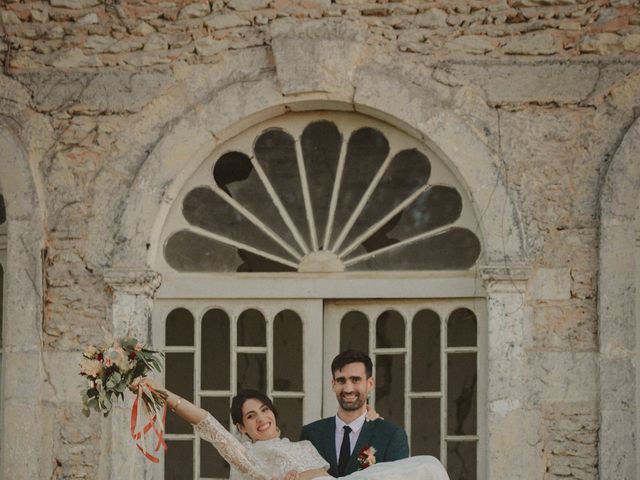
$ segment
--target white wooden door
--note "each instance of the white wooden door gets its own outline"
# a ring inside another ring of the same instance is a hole
[[[320,418],[322,395],[322,300],[238,299],[221,300],[201,299],[158,299],[154,306],[154,316],[161,321],[155,323],[154,344],[166,353],[164,380],[168,388],[209,411],[231,430],[235,430],[228,420],[230,400],[240,389],[251,388],[266,392],[273,400],[280,413],[280,427],[284,435],[296,439],[303,424]],[[160,478],[199,479],[228,478],[228,467],[211,446],[194,435],[189,425],[172,415],[168,415],[166,436],[169,449],[165,457]]]
[[[369,401],[387,419],[404,427],[409,437],[413,455],[428,454],[438,457],[446,466],[452,479],[476,480],[479,471],[478,460],[483,458],[483,445],[481,433],[484,429],[484,416],[479,414],[479,406],[483,405],[485,388],[484,373],[480,367],[484,362],[485,315],[483,302],[473,299],[440,299],[418,300],[385,299],[381,300],[342,300],[326,301],[324,307],[324,359],[327,376],[332,359],[342,350],[353,348],[369,353],[373,361],[376,387]],[[329,381],[325,381],[323,412],[325,416],[336,413],[337,403]]]

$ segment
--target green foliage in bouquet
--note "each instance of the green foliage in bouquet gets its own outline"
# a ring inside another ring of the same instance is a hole
[[[89,346],[83,353],[83,357],[80,363],[80,375],[86,377],[88,384],[86,388],[82,387],[81,394],[83,405],[83,413],[88,417],[92,408],[107,417],[110,412],[115,401],[124,398],[124,393],[137,378],[143,377],[154,371],[161,372],[163,353],[145,348],[136,338],[128,337],[115,340],[111,346],[104,348]],[[166,398],[166,393],[141,389],[142,398],[149,412],[159,411],[162,407]]]

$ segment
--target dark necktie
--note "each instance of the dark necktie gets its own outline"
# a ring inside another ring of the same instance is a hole
[[[341,477],[345,475],[346,470],[349,459],[351,455],[350,440],[350,434],[352,430],[350,427],[345,425],[343,428],[344,430],[344,434],[339,456],[338,469],[338,476]]]

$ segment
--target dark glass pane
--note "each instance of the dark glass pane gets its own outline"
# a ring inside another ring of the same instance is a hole
[[[230,469],[229,465],[209,442],[201,440],[200,445],[200,476],[212,478],[228,478]],[[231,431],[230,426],[229,412],[230,404],[229,398],[225,397],[221,398],[209,397],[203,397],[201,400],[201,407],[211,413],[226,429]]]
[[[262,182],[252,165],[248,156],[240,152],[233,151],[223,154],[216,162],[213,172],[214,180],[219,187],[276,232],[280,236],[292,246],[296,245],[295,241]]]
[[[287,272],[298,271],[294,268],[274,261],[242,249],[238,249],[237,252],[238,257],[243,261],[236,269],[237,272]]]
[[[412,455],[431,455],[440,459],[440,439],[441,435],[440,426],[440,399],[434,398],[418,398],[411,400],[412,409],[411,422],[411,451]]]
[[[440,381],[441,363],[440,330],[440,319],[436,313],[430,310],[422,310],[417,313],[413,319],[412,334],[412,391],[417,392],[440,391],[441,387]]]
[[[303,399],[289,398],[274,398],[274,404],[279,414],[278,425],[281,431],[281,437],[294,440],[298,439],[302,428]]]
[[[202,320],[201,377],[201,388],[205,390],[230,390],[230,322],[228,315],[224,311],[217,309],[213,309],[206,312]]]
[[[434,237],[430,237],[379,254],[361,262],[356,263],[347,267],[348,271],[381,270],[466,270],[474,265],[480,254],[481,248],[477,236],[469,229],[454,227]],[[364,252],[363,250],[359,250],[350,255],[350,259]]]
[[[475,353],[457,353],[448,355],[448,434],[453,435],[475,435],[477,430],[477,362]]]
[[[404,355],[377,355],[375,369],[376,387],[376,400],[375,407],[382,417],[404,427],[404,412],[405,374]]]
[[[335,241],[368,187],[389,153],[389,145],[385,136],[378,130],[368,127],[364,127],[352,133],[348,142],[345,164],[335,216],[333,234],[333,240]]]
[[[164,248],[164,255],[167,262],[171,267],[179,271],[199,272],[210,271],[231,272],[235,271],[242,272],[272,272],[295,271],[292,267],[273,261],[247,251],[226,245],[217,241],[189,231],[183,230],[171,235]]]
[[[343,137],[333,122],[322,120],[308,124],[301,137],[301,145],[309,186],[312,205],[318,238],[321,243],[323,241],[333,187]]]
[[[369,322],[367,317],[364,313],[357,311],[350,311],[343,316],[340,327],[340,350],[343,351],[351,349],[369,353]]]
[[[193,402],[194,388],[194,353],[165,352],[165,380],[166,386],[169,390],[186,399]],[[190,424],[186,422],[171,412],[168,412],[166,419],[166,431],[169,433],[192,433],[193,430]]]
[[[386,215],[412,194],[427,184],[430,174],[430,163],[426,156],[414,148],[402,151],[395,155],[380,182],[374,191],[366,206],[359,216],[347,238],[344,245],[348,246],[355,238]]]
[[[189,192],[186,196],[183,203],[183,215],[190,224],[264,251],[287,258],[291,258],[288,253],[265,233],[251,222],[225,201],[214,191],[206,187],[198,187]]]
[[[303,370],[303,354],[302,335],[303,331],[302,322],[298,314],[290,310],[284,310],[276,315],[274,320],[273,347],[274,375],[274,389],[280,391],[303,391],[303,386],[302,372]]]
[[[266,131],[259,136],[256,140],[254,148],[257,159],[286,209],[303,237],[309,243],[309,235],[308,224],[304,204],[295,148],[295,140],[291,135],[283,130],[274,128]]]
[[[436,185],[431,187],[417,198],[405,212],[398,224],[391,232],[391,234],[401,240],[411,237],[418,233],[427,232],[439,227],[445,226],[454,222],[458,219],[462,210],[462,199],[456,188],[440,185]]]
[[[164,248],[164,257],[168,264],[177,271],[197,272],[212,271],[231,272],[236,271],[241,262],[236,252],[236,248],[228,246],[195,233],[184,230],[172,234],[167,241]]]
[[[165,454],[164,477],[167,480],[181,480],[193,478],[194,469],[193,466],[193,440],[166,440],[168,449]]]
[[[166,321],[166,333],[165,344],[168,346],[194,346],[194,321],[193,316],[186,308],[177,308],[170,312]]]
[[[4,197],[0,194],[0,225],[4,224],[6,221],[6,209]]]
[[[449,317],[447,325],[448,346],[452,347],[473,346],[477,346],[477,320],[476,315],[470,310],[465,308],[461,308],[454,311]]]
[[[263,354],[249,354],[239,353],[237,356],[237,390],[249,389],[253,389],[266,392],[266,356]]]
[[[266,346],[266,324],[264,316],[261,312],[255,309],[248,309],[241,313],[238,319],[237,326],[237,342],[238,346]]]
[[[447,470],[451,480],[476,480],[477,476],[477,461],[476,442],[448,442],[447,447]]]
[[[376,323],[376,342],[377,348],[382,348],[405,347],[405,325],[403,317],[397,311],[389,310],[380,314]]]
[[[372,235],[364,241],[358,251],[362,252],[371,252],[415,236],[452,223],[459,217],[462,207],[462,201],[458,192],[451,187],[439,186],[434,186],[417,197],[412,204],[392,218]]]

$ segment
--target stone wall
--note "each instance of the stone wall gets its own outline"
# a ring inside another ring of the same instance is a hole
[[[406,0],[401,2],[350,0],[217,0],[193,2],[188,0],[170,2],[146,1],[53,0],[49,2],[8,2],[1,15],[6,37],[0,46],[0,52],[9,52],[5,64],[14,69],[29,69],[50,66],[59,68],[82,67],[87,68],[164,65],[177,61],[214,63],[224,51],[269,45],[271,38],[270,24],[276,19],[286,17],[300,21],[323,18],[361,21],[366,27],[365,42],[391,50],[428,55],[434,60],[462,56],[497,58],[518,56],[571,59],[583,55],[633,54],[640,52],[640,18],[634,0],[505,0],[437,1]]]
[[[417,95],[416,116],[429,117],[431,109],[449,110],[464,120],[494,155],[499,175],[516,207],[525,240],[526,261],[533,268],[523,303],[527,396],[524,408],[540,421],[525,442],[537,450],[540,460],[524,478],[565,479],[598,478],[598,332],[596,279],[598,274],[599,190],[610,160],[635,117],[640,98],[640,6],[633,0],[478,0],[474,1],[242,0],[182,1],[52,0],[46,2],[4,1],[1,10],[3,73],[0,77],[0,115],[19,123],[18,136],[33,161],[33,176],[44,205],[42,350],[51,359],[42,366],[56,391],[39,390],[49,418],[43,423],[52,440],[39,474],[43,478],[108,478],[108,424],[88,425],[78,412],[76,378],[59,372],[74,368],[74,356],[82,344],[100,341],[111,328],[111,292],[103,280],[103,272],[130,243],[139,242],[143,251],[146,231],[124,234],[120,228],[131,189],[163,140],[188,115],[195,119],[182,136],[184,143],[203,128],[197,121],[199,109],[224,88],[246,87],[248,95],[273,95],[260,85],[279,81],[283,99],[305,93],[282,81],[289,57],[272,49],[274,38],[293,39],[313,57],[294,74],[313,77],[314,91],[357,104],[371,79],[389,86],[389,115],[393,114],[394,95]],[[218,113],[235,118],[252,107],[248,104]],[[398,79],[412,88],[397,89]],[[323,47],[334,56],[323,58]]]

